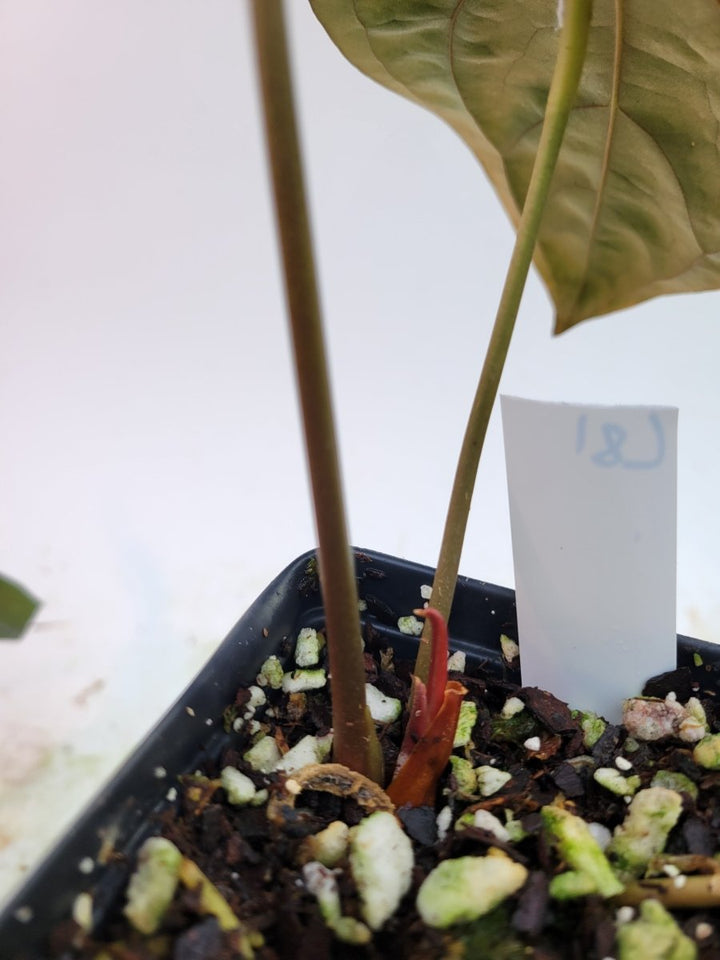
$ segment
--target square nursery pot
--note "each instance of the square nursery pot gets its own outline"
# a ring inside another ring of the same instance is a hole
[[[132,868],[133,855],[145,838],[157,830],[158,814],[175,802],[171,788],[180,775],[191,773],[216,758],[231,744],[234,733],[226,731],[222,714],[233,701],[238,688],[252,683],[262,662],[297,636],[299,628],[323,626],[323,611],[312,551],[296,559],[267,587],[232,630],[205,667],[9,903],[0,917],[0,959],[5,960],[38,960],[54,956],[48,944],[54,929],[70,917],[76,896],[86,890],[92,894],[94,929],[101,929],[108,911],[122,894]],[[502,659],[500,635],[517,636],[514,591],[464,577],[460,577],[450,623],[451,649],[465,652],[469,663],[481,664],[491,676],[519,683],[519,673]],[[364,620],[389,639],[399,656],[413,657],[418,641],[398,631],[397,620],[421,604],[420,586],[432,583],[433,569],[381,554],[355,551],[360,596],[365,602]],[[720,661],[715,645],[678,636],[678,666],[713,695],[720,687],[715,664]]]

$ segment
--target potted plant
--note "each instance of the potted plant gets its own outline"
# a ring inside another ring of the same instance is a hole
[[[223,714],[226,730],[199,740],[194,687],[58,854],[31,897],[73,894],[72,919],[54,931],[56,954],[74,956],[391,956],[610,956],[712,956],[717,936],[710,918],[719,898],[712,855],[718,839],[713,791],[720,760],[707,649],[684,643],[679,671],[654,681],[647,698],[629,702],[624,728],[570,710],[548,693],[517,686],[511,595],[479,584],[464,584],[454,605],[457,565],[477,461],[525,277],[540,231],[539,263],[560,304],[560,327],[661,290],[663,283],[647,277],[639,288],[587,269],[559,241],[569,212],[556,192],[557,222],[542,219],[549,192],[578,186],[577,144],[571,126],[568,167],[556,166],[569,115],[578,106],[598,82],[593,67],[607,55],[602,8],[591,31],[592,3],[568,1],[557,37],[543,8],[546,76],[534,106],[543,121],[538,148],[507,167],[506,205],[518,215],[518,240],[464,445],[432,595],[433,612],[419,608],[431,573],[361,553],[353,569],[345,533],[317,304],[279,3],[256,0],[255,16],[272,164],[318,528],[319,560],[307,556],[267,590],[262,602],[227,640],[226,656],[253,634],[259,643],[240,686],[219,660],[204,681],[215,690],[202,709],[211,728]],[[444,88],[428,82],[434,31],[458,28],[459,9],[433,11],[385,4],[324,4],[313,5],[364,69],[445,105]],[[430,624],[414,666],[401,663],[407,652],[398,631],[378,631],[377,623],[413,609]],[[33,905],[17,901],[5,921],[6,941],[19,955],[33,925]],[[494,653],[471,651],[468,607],[483,609]],[[687,20],[717,44],[717,11],[697,2]],[[363,653],[357,610],[357,576],[371,622]],[[622,82],[621,11],[618,7],[613,83]],[[694,283],[713,283],[712,255],[700,255]],[[526,40],[503,30],[493,41],[506,56]],[[605,189],[612,169],[610,124],[597,196]],[[450,625],[461,655],[448,663],[444,625],[453,605]],[[79,866],[92,889],[75,898],[69,875]],[[323,641],[327,642],[333,706],[324,699]],[[409,56],[403,28],[414,34],[421,67]],[[99,829],[105,837],[100,851],[79,848]],[[604,214],[591,203],[590,228],[597,235]],[[457,102],[448,111],[456,126],[467,126]],[[649,5],[637,19],[661,30]],[[480,70],[488,51],[474,39]],[[375,53],[390,46],[389,67]],[[478,153],[489,138],[477,129]]]

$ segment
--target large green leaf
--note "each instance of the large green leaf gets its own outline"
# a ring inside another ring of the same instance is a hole
[[[711,0],[596,0],[583,79],[558,163],[534,260],[556,304],[558,333],[585,318],[623,308],[659,294],[720,287],[720,2]],[[368,76],[439,114],[463,137],[485,168],[513,222],[517,223],[528,185],[559,40],[557,0],[310,0],[316,14],[342,52]]]
[[[17,639],[22,635],[39,605],[38,601],[20,586],[0,575],[0,639]]]

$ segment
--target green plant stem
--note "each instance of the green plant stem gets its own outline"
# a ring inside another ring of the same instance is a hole
[[[571,108],[575,100],[586,52],[593,0],[565,0],[565,11],[558,55],[550,87],[543,126],[533,169],[501,298],[462,445],[452,490],[432,593],[432,604],[447,621],[452,604],[479,461],[537,238],[545,205]],[[430,657],[430,625],[426,622],[415,670],[421,679],[427,680]]]
[[[255,38],[276,216],[282,254],[286,294],[318,537],[320,574],[325,610],[332,690],[335,760],[377,781],[382,781],[382,757],[374,726],[365,703],[365,677],[354,565],[348,541],[320,308],[295,111],[282,0],[253,0]]]

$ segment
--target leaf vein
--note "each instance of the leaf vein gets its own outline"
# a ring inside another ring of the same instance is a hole
[[[619,91],[621,79],[623,50],[624,0],[615,0],[615,40],[612,73],[612,85],[610,99],[608,106],[608,122],[605,146],[597,192],[587,240],[585,265],[575,301],[576,309],[585,292],[590,271],[591,252],[596,239],[610,166],[611,155],[619,105]]]
[[[648,137],[656,149],[664,158],[681,194],[685,208],[688,224],[701,254],[706,252],[697,235],[690,210],[687,194],[685,188],[681,179],[678,175],[668,155],[656,138],[639,122],[620,107],[620,112],[639,130]]]
[[[456,73],[455,62],[455,36],[457,25],[461,10],[465,4],[465,0],[457,0],[450,17],[448,33],[448,61],[450,69],[450,74],[456,91],[465,109],[472,118],[476,127],[477,123],[470,109],[460,87]]]
[[[376,51],[369,29],[358,11],[358,5],[357,0],[351,0],[356,19],[362,28],[366,36],[370,50],[375,58],[380,68],[386,71],[387,73],[406,93],[407,98],[413,101],[418,102],[417,96],[412,90],[390,67],[386,61],[380,57]]]

